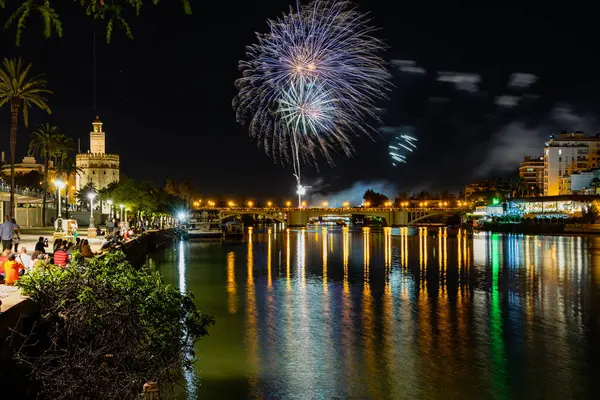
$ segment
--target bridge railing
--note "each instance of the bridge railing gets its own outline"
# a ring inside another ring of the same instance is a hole
[[[303,208],[291,207],[287,208],[275,207],[213,207],[212,209],[221,211],[266,212],[277,212],[300,211],[327,211],[344,212],[359,211],[363,212],[368,211],[372,212],[393,211],[409,211],[413,212],[434,211],[465,211],[469,209],[468,207],[338,207],[309,207]]]

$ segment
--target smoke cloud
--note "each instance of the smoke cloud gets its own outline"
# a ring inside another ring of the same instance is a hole
[[[493,174],[504,173],[515,171],[523,159],[525,155],[536,157],[542,155],[545,141],[549,139],[551,134],[558,134],[563,128],[571,132],[581,129],[589,135],[594,133],[598,123],[595,118],[589,115],[583,115],[576,113],[570,105],[563,103],[559,103],[552,108],[547,117],[543,119],[536,125],[528,125],[523,121],[513,121],[506,124],[491,136],[488,154],[484,162],[477,170],[476,176],[481,177]]]
[[[396,185],[387,181],[363,181],[355,183],[349,188],[336,192],[327,194],[321,193],[316,193],[311,196],[310,200],[307,200],[309,206],[320,207],[325,200],[327,202],[329,207],[342,207],[344,202],[349,202],[351,206],[360,206],[363,202],[363,197],[365,192],[370,189],[385,195],[390,199],[394,199],[398,193],[398,189]]]

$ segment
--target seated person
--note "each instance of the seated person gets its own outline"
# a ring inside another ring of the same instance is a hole
[[[95,256],[92,250],[87,239],[84,239],[82,243],[81,250],[81,254],[87,258]]]
[[[66,250],[66,245],[65,243],[61,243],[59,248],[53,253],[54,264],[60,266],[64,268],[67,264],[69,259],[69,255]]]
[[[6,275],[5,278],[5,284],[12,286],[20,277],[20,272],[25,270],[25,267],[20,263],[16,261],[16,253],[11,253],[8,257],[8,261],[5,262],[4,266]]]

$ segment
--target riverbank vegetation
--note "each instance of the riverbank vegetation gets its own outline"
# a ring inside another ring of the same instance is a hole
[[[31,370],[35,384],[39,386],[40,396],[45,399],[101,398],[106,399],[137,399],[144,384],[151,381],[158,382],[162,391],[171,391],[188,371],[193,371],[194,343],[208,333],[208,328],[215,322],[212,317],[202,314],[196,307],[191,294],[181,293],[173,287],[164,284],[160,276],[146,269],[136,269],[127,262],[123,253],[119,252],[92,259],[88,264],[80,258],[69,268],[49,268],[43,271],[33,271],[18,281],[18,286],[39,305],[39,315],[34,327],[17,353],[17,360]]]

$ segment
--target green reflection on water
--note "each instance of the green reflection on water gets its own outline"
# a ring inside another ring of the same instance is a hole
[[[196,393],[197,398],[268,398],[297,399],[362,398],[393,399],[465,398],[552,397],[552,393],[568,392],[571,397],[586,397],[592,392],[588,377],[598,339],[585,333],[594,327],[584,315],[596,309],[599,290],[596,275],[585,271],[600,264],[597,257],[589,261],[590,240],[578,238],[478,236],[427,235],[426,230],[398,229],[333,229],[324,230],[253,231],[243,241],[226,243],[184,242],[153,255],[149,263],[160,270],[167,281],[192,291],[201,310],[216,317],[217,323],[209,336],[198,343],[197,370],[204,384]]]

